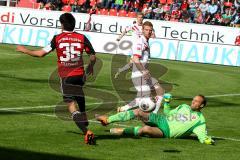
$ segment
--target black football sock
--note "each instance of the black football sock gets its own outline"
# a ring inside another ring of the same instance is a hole
[[[87,130],[88,130],[86,124],[85,119],[83,115],[83,114],[78,111],[76,111],[72,113],[72,118],[75,123],[78,127],[79,128],[83,131],[84,134],[86,134]]]

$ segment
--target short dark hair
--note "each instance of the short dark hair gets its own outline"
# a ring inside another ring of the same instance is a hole
[[[144,29],[144,26],[149,26],[153,28],[153,24],[149,21],[145,21],[142,26],[143,26]]]
[[[60,18],[60,22],[62,25],[64,30],[69,31],[73,31],[75,27],[76,21],[74,17],[71,13],[65,13],[61,15]]]
[[[202,103],[203,105],[204,108],[207,104],[207,100],[205,96],[201,94],[197,95],[203,99]]]

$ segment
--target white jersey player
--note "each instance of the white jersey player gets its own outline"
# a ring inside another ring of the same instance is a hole
[[[134,21],[132,25],[126,27],[124,31],[122,33],[116,40],[116,41],[120,41],[124,35],[127,35],[125,34],[130,33],[132,37],[133,41],[136,41],[136,39],[140,38],[143,32],[142,33],[142,28],[144,16],[144,14],[140,12],[137,14],[136,21]],[[115,74],[115,78],[119,78],[118,77],[120,73],[129,69],[132,68],[132,61],[130,60],[131,61],[124,66],[118,69],[117,73]],[[155,38],[155,33],[153,32],[152,31],[151,38]],[[131,52],[130,55],[132,56]]]
[[[141,36],[142,34],[142,29],[143,19],[144,15],[142,13],[138,13],[137,16],[136,21],[134,21],[132,25],[126,27],[124,31],[122,33],[116,40],[119,41],[123,38],[122,37],[128,33],[130,33],[133,37],[134,39]]]
[[[153,26],[151,22],[146,21],[143,25],[143,34],[138,38],[134,41],[131,51],[132,57],[132,73],[131,77],[136,90],[137,90],[137,96],[134,101],[133,101],[126,105],[122,107],[119,107],[118,110],[119,112],[128,110],[138,106],[139,100],[143,97],[150,97],[151,95],[151,88],[154,88],[158,96],[157,97],[156,107],[154,111],[155,113],[159,110],[162,98],[163,93],[164,91],[163,90],[156,79],[152,78],[147,68],[147,66],[150,55],[149,38],[151,37],[153,29]]]

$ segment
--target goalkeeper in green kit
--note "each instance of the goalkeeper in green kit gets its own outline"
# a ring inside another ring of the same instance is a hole
[[[114,128],[110,129],[111,134],[122,135],[145,136],[159,138],[180,138],[188,136],[192,134],[196,135],[201,143],[208,144],[214,144],[214,140],[209,136],[207,135],[206,128],[205,119],[201,111],[202,108],[205,107],[207,102],[205,97],[202,95],[198,95],[194,97],[190,106],[186,104],[180,104],[176,109],[171,109],[170,102],[172,98],[171,94],[168,93],[164,95],[164,105],[163,114],[158,114],[147,112],[145,112],[140,109],[130,110],[125,112],[121,112],[114,115],[108,117],[104,115],[95,117],[95,118],[103,124],[101,125],[107,125],[111,123],[127,121],[136,118],[141,120],[147,125],[143,126],[139,126],[126,128]]]

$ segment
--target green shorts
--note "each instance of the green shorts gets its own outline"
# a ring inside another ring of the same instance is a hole
[[[158,128],[163,132],[164,136],[164,137],[169,138],[170,136],[169,126],[167,122],[167,120],[165,116],[161,114],[150,113],[149,118],[147,125],[154,127],[157,127]]]

